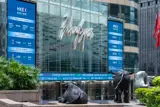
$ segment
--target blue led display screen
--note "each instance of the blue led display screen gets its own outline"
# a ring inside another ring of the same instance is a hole
[[[35,42],[36,24],[35,26],[36,20],[36,4],[22,1],[18,0],[8,0],[8,40],[7,42],[8,46],[7,51],[7,55],[8,59],[13,58],[19,62],[26,65],[31,66],[35,66],[35,56],[36,50],[35,52],[36,45],[35,47]]]
[[[111,71],[116,72],[121,70],[122,68],[123,70],[123,45],[124,47],[123,42],[123,24],[124,23],[115,21],[109,20],[108,21],[108,70]]]
[[[39,77],[39,80],[44,81],[58,81],[56,80],[60,81],[64,81],[79,80],[110,80],[114,79],[111,77],[114,75],[110,74],[81,74],[71,73],[73,74],[69,73],[41,73]]]

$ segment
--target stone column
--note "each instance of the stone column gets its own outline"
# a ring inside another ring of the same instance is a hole
[[[105,82],[104,81],[100,82],[101,84],[101,100],[104,100],[105,98]]]
[[[91,84],[92,86],[91,82],[92,81],[88,82],[88,88],[87,86],[88,90],[88,100],[92,100],[92,93]]]

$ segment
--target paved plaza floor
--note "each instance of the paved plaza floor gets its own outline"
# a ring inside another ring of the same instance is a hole
[[[145,105],[141,105],[134,101],[130,101],[130,103],[116,103],[112,100],[93,100],[89,101],[87,105],[101,105],[101,104],[104,105],[104,104],[107,105],[124,105],[124,107],[147,107]],[[67,105],[65,104],[59,103],[56,101],[52,101],[48,102],[49,105],[53,105],[51,104],[56,105]],[[98,107],[99,106],[97,106],[97,107]]]
[[[96,101],[89,101],[88,104],[66,104],[58,103],[58,101],[53,101],[47,102],[47,103],[43,105],[37,102],[38,103],[32,102],[18,102],[8,99],[0,99],[0,107],[145,107],[147,106],[140,105],[133,101],[132,101],[129,103],[115,103],[112,101],[100,101],[102,100]]]

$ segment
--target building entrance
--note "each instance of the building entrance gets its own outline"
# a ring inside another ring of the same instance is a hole
[[[110,100],[114,98],[114,94],[112,81],[59,81],[55,82],[46,82],[45,84],[45,81],[41,87],[42,96],[42,100],[46,100],[48,101],[53,100],[57,100],[59,96],[60,96],[64,93],[66,89],[65,90],[65,85],[67,82],[71,82],[75,84],[83,90],[85,91],[88,96],[88,99],[91,100]]]

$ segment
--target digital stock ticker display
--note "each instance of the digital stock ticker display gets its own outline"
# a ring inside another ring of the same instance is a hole
[[[8,33],[7,46],[8,44],[7,51],[7,55],[8,59],[13,58],[17,61],[25,65],[31,66],[35,66],[35,61],[36,45],[36,4],[22,1],[18,0],[8,0],[7,6],[8,12]]]
[[[121,70],[122,68],[123,70],[123,46],[124,48],[123,39],[123,24],[124,23],[115,21],[109,20],[108,21],[108,71],[117,72]]]

